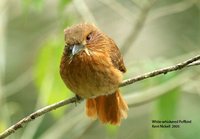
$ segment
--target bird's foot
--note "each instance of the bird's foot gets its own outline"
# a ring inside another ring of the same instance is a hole
[[[76,95],[75,94],[76,99],[75,104],[76,107],[77,105],[77,103],[79,103],[83,100],[80,96]]]

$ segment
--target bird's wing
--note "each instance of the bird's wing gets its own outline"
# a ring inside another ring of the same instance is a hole
[[[126,68],[124,64],[123,58],[118,47],[116,45],[112,39],[110,39],[111,43],[111,46],[109,46],[113,48],[110,49],[110,53],[109,51],[111,59],[114,66],[122,72],[125,73],[126,72]]]

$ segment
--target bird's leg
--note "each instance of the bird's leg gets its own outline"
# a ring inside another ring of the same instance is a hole
[[[79,104],[83,99],[79,96],[76,94],[75,96],[76,98],[75,105],[76,107],[78,102]]]

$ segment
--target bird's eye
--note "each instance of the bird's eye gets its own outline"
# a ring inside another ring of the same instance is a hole
[[[90,41],[92,38],[92,33],[89,33],[86,38],[86,41]]]
[[[65,44],[64,48],[65,49],[63,50],[69,54],[73,53],[72,52],[72,47],[70,45],[66,44]]]
[[[68,47],[68,53],[71,54],[72,52],[73,46],[69,46],[71,47]]]

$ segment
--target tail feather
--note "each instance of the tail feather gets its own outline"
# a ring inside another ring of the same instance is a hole
[[[94,118],[98,117],[97,116],[96,106],[96,102],[95,99],[88,99],[86,102],[86,113],[89,117]]]
[[[119,96],[116,98],[120,99],[118,100],[121,113],[121,118],[122,116],[125,120],[127,118],[127,114],[128,106],[124,99],[122,97],[120,93],[116,94]]]
[[[87,99],[86,104],[86,113],[89,117],[93,117],[92,118],[97,116],[102,123],[109,123],[115,125],[119,125],[121,121],[122,118],[127,118],[127,114],[128,108],[127,104],[120,94],[119,90],[116,91],[116,92],[110,95],[101,96],[91,99]]]

